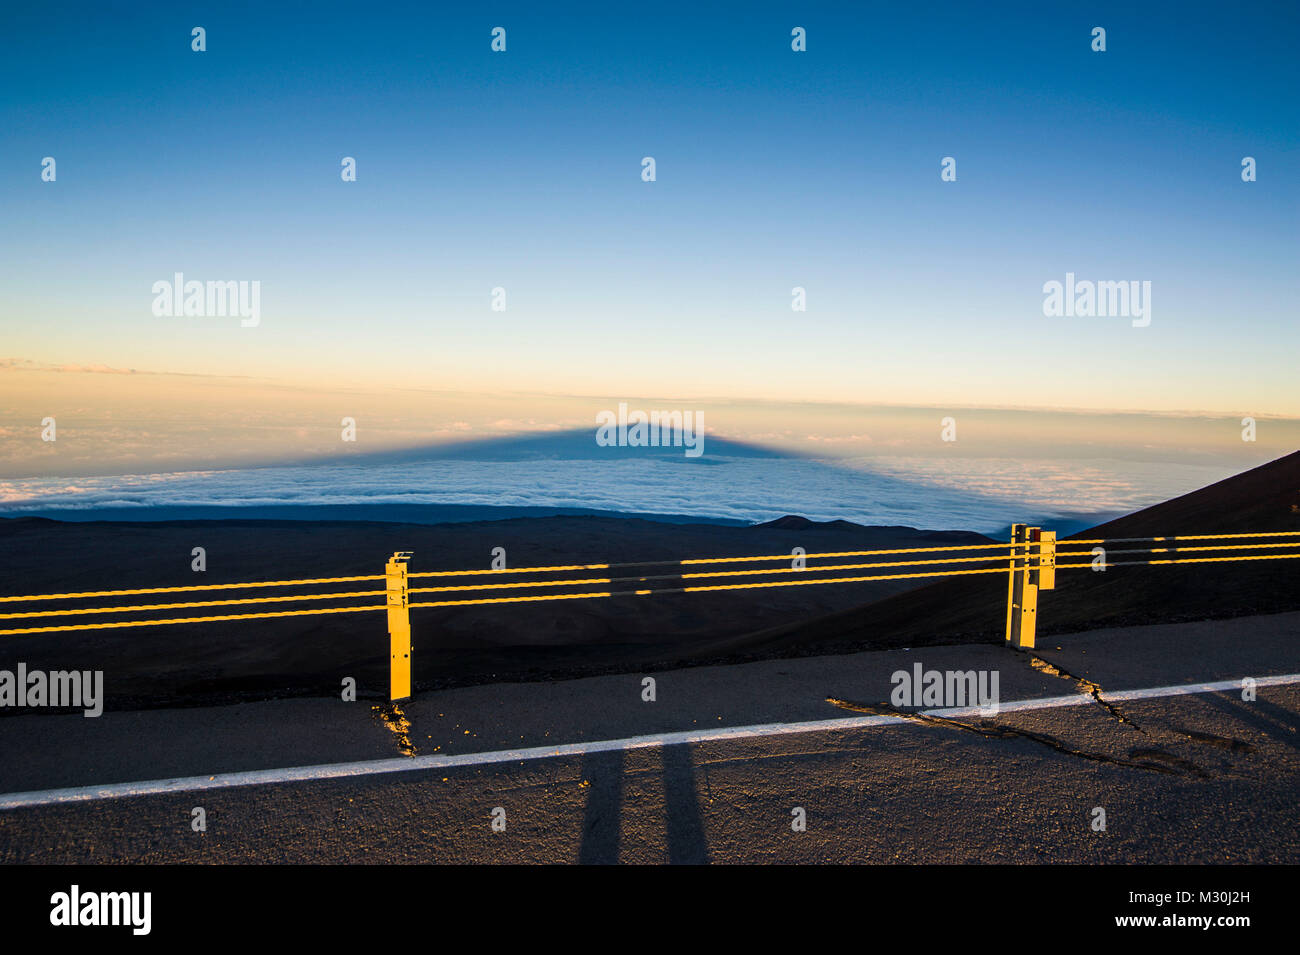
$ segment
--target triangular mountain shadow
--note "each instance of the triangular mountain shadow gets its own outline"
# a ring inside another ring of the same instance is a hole
[[[325,464],[358,462],[384,464],[446,460],[488,462],[555,460],[619,460],[628,456],[661,457],[708,464],[711,458],[788,458],[794,455],[762,446],[704,434],[701,456],[688,458],[679,436],[665,432],[664,438],[670,443],[650,447],[602,446],[597,443],[593,428],[461,440],[391,450],[368,452],[359,450],[301,463]]]

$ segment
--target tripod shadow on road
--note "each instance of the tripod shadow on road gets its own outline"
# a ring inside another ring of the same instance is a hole
[[[578,859],[581,864],[618,864],[621,844],[625,764],[625,751],[587,753],[582,760],[582,777],[590,782]],[[695,783],[695,770],[691,748],[687,743],[662,748],[665,813],[664,821],[668,862],[672,864],[708,864],[710,860]]]

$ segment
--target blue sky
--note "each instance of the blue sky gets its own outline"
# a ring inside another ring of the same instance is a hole
[[[1296,5],[1164,4],[839,5],[730,4],[717,7],[496,4],[466,12],[419,5],[162,5],[117,3],[6,11],[0,53],[1,358],[299,382],[584,394],[1233,411],[1300,415],[1294,379],[1300,174]],[[261,281],[262,323],[154,317],[150,286],[180,270],[189,278]],[[1125,318],[1045,318],[1041,285],[1070,271],[1085,279],[1152,281],[1152,325],[1134,329]],[[1259,182],[1240,181],[1241,157],[1257,158]],[[57,157],[58,182],[41,183],[39,161]],[[790,51],[791,27],[808,29],[808,52]],[[207,52],[190,51],[190,27],[207,28]],[[358,182],[340,181],[341,157],[357,158]],[[940,182],[941,157],[957,158],[958,181]],[[790,311],[791,287],[807,288],[808,312]],[[492,27],[507,28],[507,52],[489,51]],[[641,182],[640,159],[656,157],[658,181]],[[1090,50],[1092,27],[1107,28],[1107,52]],[[494,286],[507,288],[507,312],[489,310]]]

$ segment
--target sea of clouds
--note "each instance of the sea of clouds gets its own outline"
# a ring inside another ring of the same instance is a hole
[[[1159,502],[1229,476],[1234,470],[1228,466],[1159,464],[1103,459],[1060,461],[884,457],[829,461],[825,459],[714,457],[696,462],[673,457],[610,460],[422,461],[395,463],[322,464],[65,479],[31,478],[0,481],[0,513],[11,516],[37,512],[82,517],[104,507],[141,509],[193,506],[440,504],[494,506],[576,507],[625,512],[667,514],[761,522],[792,513],[818,521],[840,519],[862,524],[996,532],[1017,521],[1045,523],[1107,518]]]

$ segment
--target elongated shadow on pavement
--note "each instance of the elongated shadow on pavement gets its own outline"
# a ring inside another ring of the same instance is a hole
[[[1275,737],[1295,748],[1300,748],[1300,735],[1295,712],[1288,709],[1266,698],[1257,698],[1254,705],[1258,705],[1262,716],[1273,719],[1278,729]]]
[[[1222,696],[1218,694],[1207,694],[1202,697],[1211,705],[1227,714],[1232,718],[1248,724],[1274,740],[1290,747],[1300,749],[1300,734],[1295,733],[1295,714],[1262,698],[1247,702],[1239,699],[1239,690],[1236,698]],[[1267,692],[1267,688],[1261,688],[1260,693]]]
[[[692,750],[688,743],[665,747],[663,754],[667,843],[670,864],[708,864],[710,860],[699,807]]]
[[[583,779],[589,782],[590,788],[587,799],[578,859],[580,864],[618,864],[619,856],[625,754],[623,750],[588,753],[584,755],[581,766]]]

